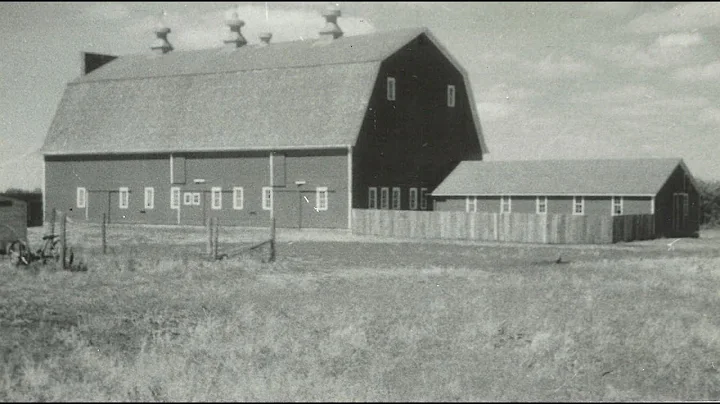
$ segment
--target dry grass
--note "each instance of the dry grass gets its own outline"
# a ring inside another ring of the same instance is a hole
[[[202,229],[148,229],[121,232],[119,227],[111,238],[112,253],[102,256],[92,235],[97,229],[71,232],[71,240],[89,264],[88,273],[71,273],[40,266],[21,271],[0,262],[0,401],[138,400],[349,401],[608,400],[720,400],[720,314],[714,308],[719,305],[720,251],[713,237],[681,241],[669,252],[663,240],[606,247],[496,246],[483,244],[307,242],[281,233],[277,262],[268,266],[250,258],[210,263],[199,258],[204,238]],[[226,230],[227,240],[253,241],[265,234]],[[159,246],[157,240],[182,240],[179,247]],[[569,265],[552,264],[559,254]]]

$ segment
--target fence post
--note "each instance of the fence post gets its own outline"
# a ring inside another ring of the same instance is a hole
[[[269,241],[270,246],[269,253],[268,262],[274,262],[275,260],[275,247],[276,227],[276,223],[275,218],[274,216],[271,220],[270,235],[270,243]]]
[[[212,245],[213,239],[212,218],[207,218],[206,223],[207,238],[206,253],[208,254],[209,258],[212,258],[213,247]]]
[[[102,220],[102,225],[101,229],[102,237],[102,253],[106,255],[106,249],[107,245],[106,240],[106,213],[103,213]]]
[[[55,229],[56,213],[56,209],[53,208],[51,212],[50,219],[50,229],[49,233],[50,235],[54,235],[55,233]]]
[[[213,241],[213,249],[212,258],[213,260],[217,260],[218,255],[219,233],[219,218],[215,216],[214,220]]]
[[[63,270],[66,268],[66,215],[64,212],[60,212],[59,216],[60,232],[60,259]]]

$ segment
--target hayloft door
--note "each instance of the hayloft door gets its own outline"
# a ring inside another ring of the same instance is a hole
[[[686,230],[689,211],[689,198],[687,193],[673,193],[673,230],[677,232],[681,232]]]

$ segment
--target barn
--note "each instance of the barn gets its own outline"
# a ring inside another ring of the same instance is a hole
[[[692,175],[682,159],[678,158],[642,159],[556,160],[463,162],[431,193],[436,210],[445,211],[590,215],[622,215],[655,214],[655,235],[666,237],[696,235],[699,229],[699,199],[698,188]]]
[[[5,196],[0,196],[0,252],[5,253],[9,243],[16,240],[22,240],[27,241],[27,205],[25,201]]]
[[[244,23],[235,15],[228,22],[230,37],[218,39],[218,48],[188,51],[175,50],[168,40],[170,29],[161,25],[154,30],[157,37],[146,54],[118,56],[84,53],[82,76],[68,83],[43,145],[45,214],[56,208],[65,211],[72,220],[100,221],[105,214],[114,223],[182,224],[201,225],[210,217],[219,217],[223,225],[264,226],[272,216],[280,227],[350,228],[352,208],[428,209],[429,193],[463,160],[480,160],[487,152],[467,73],[428,29],[420,27],[345,37],[337,21],[341,11],[331,6],[323,13],[325,24],[315,39],[273,43],[271,33],[262,33],[257,43],[249,44],[240,32]]]

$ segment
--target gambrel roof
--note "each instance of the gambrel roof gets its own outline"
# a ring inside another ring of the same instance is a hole
[[[494,196],[503,195],[558,196],[562,195],[593,196],[655,196],[678,166],[681,166],[695,187],[694,180],[683,160],[679,158],[649,158],[645,159],[549,160],[503,161],[462,161],[431,194],[435,196]]]
[[[328,42],[313,40],[275,43],[262,47],[249,45],[232,51],[224,48],[169,53],[161,56],[150,54],[123,56],[68,84],[48,133],[42,150],[45,155],[134,153],[347,147],[355,144],[382,62],[420,35],[426,35],[464,75],[477,133],[483,152],[487,153],[467,74],[425,27],[338,38]]]

